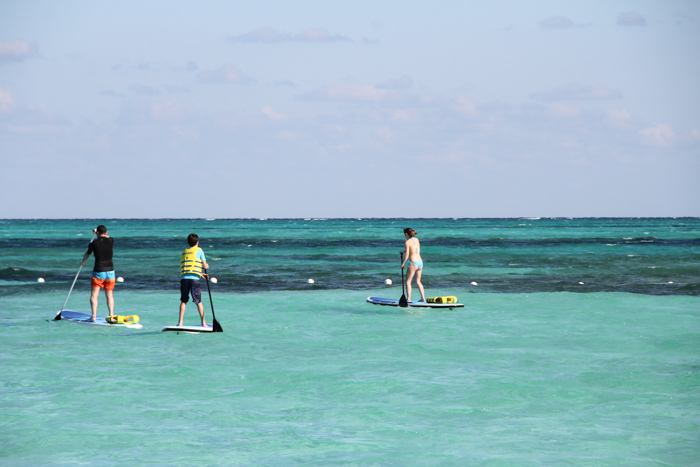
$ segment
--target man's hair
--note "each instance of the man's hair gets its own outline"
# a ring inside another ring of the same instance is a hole
[[[101,235],[106,233],[107,231],[107,230],[106,226],[102,225],[100,225],[96,227],[97,234]]]
[[[190,247],[193,247],[198,243],[199,239],[198,235],[194,233],[192,233],[187,237],[187,241]]]

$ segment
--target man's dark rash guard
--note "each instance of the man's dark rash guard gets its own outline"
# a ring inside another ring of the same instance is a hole
[[[114,239],[110,237],[99,237],[90,243],[87,252],[89,254],[94,252],[95,258],[94,272],[105,272],[114,270],[112,259],[113,257],[113,245]]]

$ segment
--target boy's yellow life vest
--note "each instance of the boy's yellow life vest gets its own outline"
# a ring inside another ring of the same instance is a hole
[[[184,250],[181,256],[181,275],[186,274],[195,274],[201,277],[202,273],[202,261],[196,257],[197,250],[201,250],[201,248],[195,246]]]

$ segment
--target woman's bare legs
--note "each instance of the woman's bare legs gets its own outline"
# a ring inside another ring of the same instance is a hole
[[[426,301],[424,289],[421,281],[422,271],[422,266],[421,268],[417,270],[415,275],[416,279],[416,283],[421,295],[422,299],[423,303],[424,302]]]
[[[411,282],[416,270],[415,266],[411,264],[408,268],[406,279],[406,283],[407,301],[410,302],[411,300]]]
[[[406,280],[407,301],[411,302],[411,293],[412,289],[411,284],[414,274],[416,278],[416,283],[420,292],[422,299],[422,301],[426,302],[424,289],[421,281],[422,271],[422,267],[418,269],[415,265],[411,264],[408,269]]]

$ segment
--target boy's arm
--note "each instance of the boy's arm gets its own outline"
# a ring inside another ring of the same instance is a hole
[[[200,258],[202,261],[202,268],[208,270],[209,268],[209,264],[207,263],[205,255],[203,251],[201,250],[200,249],[201,258]]]

